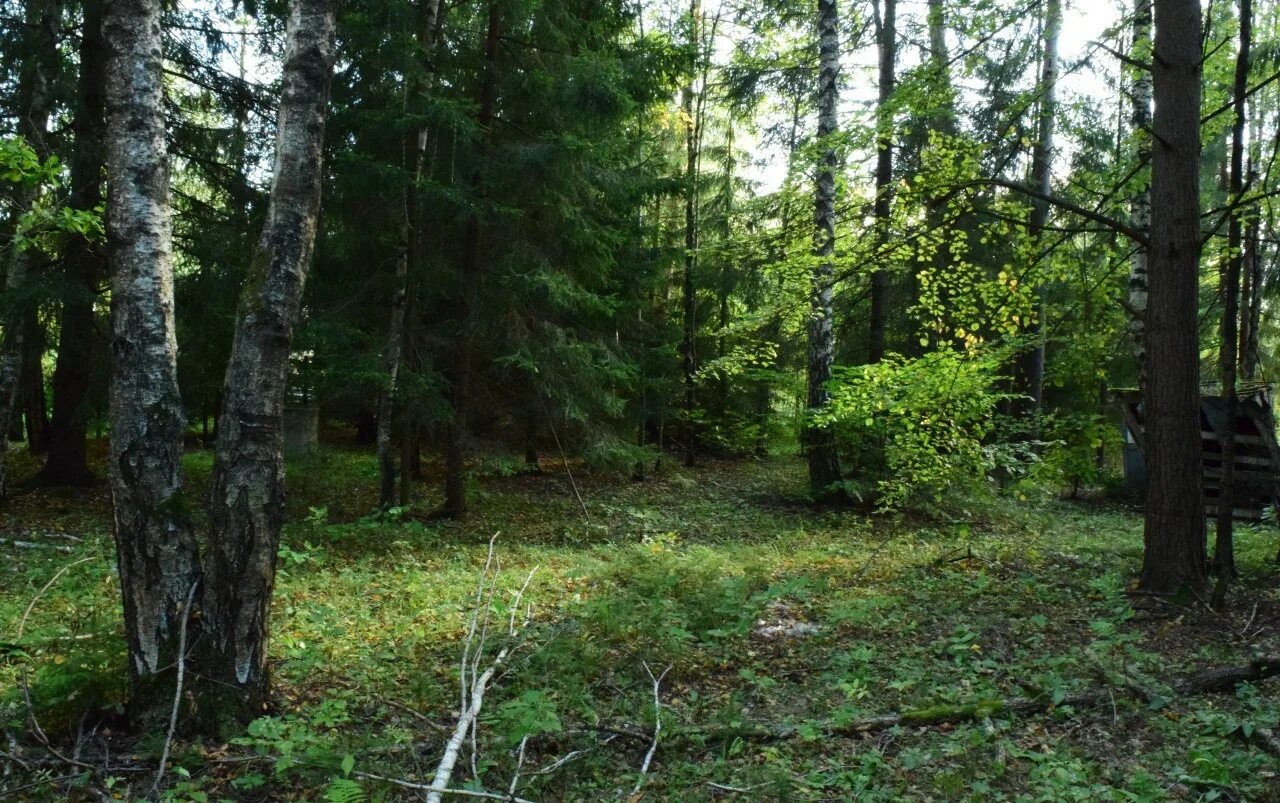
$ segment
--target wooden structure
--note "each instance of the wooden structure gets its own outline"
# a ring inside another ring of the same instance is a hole
[[[316,449],[319,443],[319,407],[315,405],[305,405],[301,406],[289,406],[284,409],[284,454],[289,457],[300,456]]]
[[[1239,388],[1236,421],[1233,502],[1233,517],[1248,520],[1260,520],[1266,508],[1280,501],[1280,447],[1277,443],[1271,385],[1254,384]],[[1225,423],[1224,401],[1216,391],[1202,394],[1200,419],[1204,502],[1206,515],[1216,516],[1223,468],[1220,434]],[[1125,425],[1125,473],[1131,487],[1145,488],[1146,477],[1144,423],[1140,394],[1135,390],[1120,390],[1112,392],[1120,403]]]

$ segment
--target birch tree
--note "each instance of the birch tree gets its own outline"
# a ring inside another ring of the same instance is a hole
[[[818,138],[822,149],[817,174],[814,214],[814,264],[811,282],[809,319],[807,326],[807,415],[811,418],[830,402],[826,385],[831,377],[834,354],[833,313],[832,296],[834,279],[836,174],[838,159],[834,139],[837,129],[839,62],[838,15],[836,0],[818,0],[819,73],[818,90]],[[810,420],[805,423],[802,438],[807,458],[811,493],[820,496],[829,495],[831,486],[840,481],[841,475],[832,432]]]
[[[336,0],[293,0],[290,5],[277,123],[275,162],[267,217],[241,298],[232,349],[223,387],[223,400],[208,502],[210,529],[209,550],[204,562],[203,625],[208,651],[203,665],[207,677],[234,693],[234,701],[248,717],[260,714],[268,689],[267,652],[270,608],[284,507],[283,411],[293,327],[297,321],[315,239],[321,192],[325,122],[334,63]]]
[[[1152,75],[1150,69],[1138,66],[1134,73],[1132,88],[1132,131],[1137,144],[1136,157],[1138,163],[1139,187],[1130,202],[1130,219],[1133,229],[1145,236],[1149,233],[1151,222],[1151,189],[1149,179],[1149,169],[1140,166],[1151,161],[1152,97]],[[1135,244],[1130,264],[1128,301],[1131,313],[1130,332],[1139,378],[1139,388],[1144,387],[1146,374],[1145,337],[1145,323],[1149,289],[1148,266],[1148,249],[1140,244]],[[1152,0],[1135,0],[1132,57],[1140,63],[1151,55]]]
[[[130,704],[136,716],[147,717],[163,696],[156,677],[176,663],[181,615],[198,575],[198,558],[183,492],[181,465],[185,419],[177,382],[173,292],[173,268],[166,140],[163,120],[161,7],[159,0],[112,0],[105,9],[103,31],[110,50],[106,86],[108,200],[106,221],[111,279],[110,475],[117,551],[131,683]]]

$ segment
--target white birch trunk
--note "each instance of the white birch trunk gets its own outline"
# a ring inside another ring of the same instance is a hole
[[[837,130],[839,61],[838,14],[835,0],[818,0],[819,69],[818,92],[818,137],[823,149],[817,175],[814,217],[814,252],[816,263],[813,270],[808,327],[807,396],[806,414],[812,416],[827,404],[830,398],[825,384],[830,380],[834,355],[832,288],[834,279],[836,172],[839,160],[832,139]],[[840,471],[831,434],[828,429],[807,422],[803,434],[803,444],[808,460],[811,492],[820,496],[828,494],[831,485],[840,480]]]
[[[1148,301],[1148,255],[1145,246],[1136,245],[1130,264],[1128,299],[1131,315],[1129,330],[1141,388],[1146,385],[1145,318]],[[1140,165],[1151,161],[1152,97],[1152,74],[1137,67],[1132,88],[1133,104],[1131,120],[1134,138],[1138,144],[1136,156]],[[1149,61],[1151,57],[1151,35],[1152,15],[1151,0],[1135,0],[1134,26],[1132,56],[1136,59]],[[1144,235],[1149,233],[1151,224],[1151,199],[1148,167],[1139,171],[1139,189],[1130,201],[1130,221],[1133,228]]]
[[[197,575],[197,554],[182,495],[181,462],[185,420],[177,383],[171,231],[166,144],[162,105],[160,0],[114,0],[106,8],[103,31],[110,50],[107,81],[107,168],[109,189],[106,220],[111,278],[111,315],[110,472],[114,509],[114,522],[132,682],[131,705],[141,715],[161,703],[155,675],[175,663],[180,612]]]

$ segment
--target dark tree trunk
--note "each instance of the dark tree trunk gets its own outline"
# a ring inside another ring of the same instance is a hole
[[[95,479],[88,466],[86,445],[89,398],[98,336],[94,312],[99,283],[106,272],[103,247],[83,236],[70,236],[64,259],[66,266],[66,289],[63,301],[57,359],[52,380],[53,402],[48,454],[40,481],[50,485],[88,485]],[[103,0],[84,0],[79,59],[78,105],[72,125],[76,143],[71,162],[71,205],[78,210],[92,210],[102,203],[102,173],[104,165],[106,45],[102,37]]]
[[[691,466],[695,464],[696,450],[693,416],[696,406],[696,386],[697,362],[696,345],[697,323],[697,287],[696,280],[698,239],[697,220],[699,183],[698,170],[698,123],[694,100],[694,77],[697,72],[701,49],[700,34],[701,0],[692,0],[689,13],[690,46],[692,55],[688,82],[682,93],[686,154],[685,187],[685,247],[682,283],[682,339],[681,348],[683,391],[683,429],[685,464]]]
[[[832,138],[837,129],[839,54],[837,6],[835,0],[818,0],[819,70],[818,95],[818,137],[823,149],[817,176],[814,218],[814,252],[817,262],[813,272],[807,338],[807,395],[802,444],[808,459],[810,492],[817,497],[829,496],[833,485],[841,480],[832,431],[812,420],[829,402],[829,393],[826,386],[831,377],[834,349],[832,296],[834,279],[836,174],[838,166],[838,158]]]
[[[18,77],[17,133],[24,138],[43,162],[51,153],[47,132],[53,100],[52,87],[59,67],[58,38],[61,10],[61,0],[28,0],[24,5],[24,22],[21,43],[21,71]],[[4,289],[6,308],[0,311],[3,316],[3,337],[0,341],[0,433],[9,433],[17,410],[23,372],[22,366],[25,352],[26,318],[30,311],[30,302],[23,294],[37,256],[31,248],[20,248],[16,244],[11,247]],[[16,219],[35,207],[40,197],[40,187],[31,187],[18,190],[14,206]],[[5,454],[9,440],[0,436],[0,500],[7,494]]]
[[[532,473],[540,472],[540,466],[538,442],[539,426],[539,409],[531,403],[527,405],[523,416],[524,420],[523,445],[526,470]]]
[[[461,272],[461,291],[457,313],[458,326],[457,339],[450,368],[452,418],[446,433],[446,473],[444,515],[457,519],[466,515],[465,441],[467,430],[468,393],[471,367],[471,317],[479,289],[483,241],[480,212],[474,210],[467,221],[464,244],[464,259]],[[492,1],[489,6],[485,50],[485,73],[482,79],[477,120],[482,136],[488,139],[493,119],[496,88],[496,65],[501,23],[499,6]],[[481,173],[478,165],[470,178],[474,205],[480,203]],[[481,159],[486,148],[481,147]]]
[[[314,243],[320,204],[325,123],[334,59],[336,0],[293,0],[290,5],[277,125],[275,166],[267,217],[242,296],[223,392],[224,399],[208,501],[210,529],[209,551],[204,564],[203,606],[205,639],[201,673],[211,681],[203,692],[213,706],[225,699],[226,709],[208,711],[212,716],[246,719],[261,715],[270,683],[267,661],[268,621],[284,507],[283,412],[292,334],[298,316]]]
[[[1042,233],[1048,222],[1050,208],[1046,197],[1050,195],[1056,109],[1056,87],[1058,75],[1058,40],[1062,22],[1061,0],[1047,0],[1045,7],[1041,78],[1039,86],[1040,98],[1038,121],[1038,133],[1032,156],[1032,184],[1043,197],[1034,199],[1028,223],[1028,235],[1035,251],[1039,252]],[[1037,287],[1035,322],[1026,332],[1034,340],[1030,347],[1019,355],[1015,377],[1015,392],[1023,395],[1012,406],[1014,414],[1026,422],[1032,437],[1038,437],[1040,413],[1042,409],[1045,360],[1043,288]]]
[[[361,406],[356,411],[354,444],[362,446],[372,445],[376,443],[377,423],[377,417],[374,411],[365,406]],[[216,437],[216,417],[215,419],[215,439]],[[218,408],[220,409],[220,402]]]
[[[1200,435],[1198,320],[1200,107],[1201,93],[1201,10],[1198,0],[1155,0],[1154,96],[1149,315],[1146,328],[1148,371],[1146,405],[1146,462],[1149,470],[1141,587],[1156,593],[1171,593],[1185,587],[1201,587],[1206,579],[1205,519],[1203,510]]]
[[[177,661],[180,622],[186,618],[185,607],[198,576],[198,557],[183,493],[181,467],[185,419],[177,383],[172,254],[166,143],[163,114],[161,9],[159,0],[114,0],[104,10],[104,39],[111,49],[106,79],[106,153],[109,188],[106,222],[111,282],[111,423],[110,468],[117,553],[131,683],[130,712],[144,726],[158,721],[173,696],[161,679]]]
[[[1214,563],[1219,586],[1216,594],[1225,593],[1225,585],[1236,576],[1233,543],[1233,519],[1235,472],[1237,395],[1237,359],[1239,339],[1239,302],[1243,248],[1243,208],[1237,208],[1231,213],[1228,225],[1228,253],[1226,265],[1221,277],[1222,313],[1220,332],[1220,362],[1224,423],[1220,436],[1222,465],[1218,498]],[[1244,142],[1252,28],[1252,0],[1240,0],[1239,49],[1236,62],[1233,89],[1234,116],[1230,157],[1230,198],[1234,203],[1244,192]]]
[[[21,391],[26,428],[27,450],[33,454],[45,454],[48,449],[49,421],[42,363],[46,340],[46,332],[35,310],[31,310],[27,315],[25,324],[27,331],[24,337],[24,355],[22,365],[22,386]]]
[[[877,118],[877,151],[874,213],[876,229],[875,250],[878,261],[885,258],[884,251],[889,241],[892,204],[893,152],[892,148],[893,120],[891,104],[895,81],[896,51],[896,0],[883,0],[883,13],[879,21],[879,76]],[[870,298],[869,344],[868,360],[872,363],[880,362],[885,353],[887,304],[889,287],[888,272],[878,265],[871,277]]]
[[[1241,327],[1239,359],[1241,373],[1245,379],[1251,381],[1256,379],[1259,360],[1259,331],[1264,284],[1263,280],[1259,220],[1250,221],[1245,240],[1245,253],[1241,310]]]
[[[381,481],[380,488],[380,504],[385,509],[396,503],[396,466],[391,443],[398,381],[406,348],[412,300],[411,272],[416,266],[418,231],[417,199],[428,140],[428,130],[421,126],[407,138],[404,159],[407,178],[402,204],[403,216],[392,301],[388,342],[384,356],[387,384],[379,396],[376,442]],[[421,70],[428,70],[426,55],[432,53],[440,0],[422,0],[417,42],[422,59]],[[410,84],[405,103],[406,111],[417,108],[420,95],[426,88],[425,75],[420,75]],[[401,401],[401,453],[407,452],[413,427]],[[407,505],[411,478],[402,459],[399,504]]]

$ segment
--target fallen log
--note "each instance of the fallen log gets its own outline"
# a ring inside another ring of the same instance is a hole
[[[1244,666],[1216,668],[1203,671],[1174,686],[1180,694],[1187,695],[1233,690],[1237,684],[1248,682],[1257,682],[1280,674],[1280,655],[1256,657],[1250,664]]]
[[[1059,695],[1044,693],[1035,696],[980,700],[961,704],[946,704],[897,712],[837,723],[823,723],[800,726],[790,724],[733,726],[717,728],[686,728],[678,730],[669,737],[669,741],[705,744],[737,739],[753,741],[781,741],[804,736],[845,737],[879,732],[897,727],[932,727],[978,721],[990,718],[1022,716],[1067,708],[1079,709],[1095,707],[1121,697],[1150,701],[1159,693],[1145,689],[1132,677],[1123,685],[1098,687],[1074,694]],[[1179,696],[1193,696],[1233,690],[1240,683],[1262,681],[1280,674],[1280,656],[1261,656],[1244,666],[1223,667],[1205,670],[1172,685],[1172,690]]]

